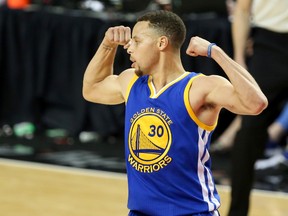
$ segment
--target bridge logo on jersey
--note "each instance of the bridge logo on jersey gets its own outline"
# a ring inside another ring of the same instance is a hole
[[[154,112],[150,112],[137,115],[137,118],[133,119],[130,130],[129,137],[129,147],[130,153],[128,157],[128,160],[132,167],[141,172],[149,173],[157,171],[167,166],[173,159],[167,155],[170,148],[171,144],[171,133],[169,125],[171,124],[171,120],[167,121],[167,117],[166,119],[161,116],[160,113]]]

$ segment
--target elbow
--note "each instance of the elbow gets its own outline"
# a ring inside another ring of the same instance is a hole
[[[83,88],[82,90],[82,94],[83,98],[87,101],[89,101],[89,97],[87,93]]]
[[[82,95],[85,100],[89,102],[101,104],[103,104],[103,97],[102,97],[100,92],[94,90],[96,89],[92,88],[89,86],[85,88],[85,86],[83,86],[82,91]]]
[[[91,95],[90,91],[83,87],[82,90],[82,94],[83,98],[87,101],[92,102]]]
[[[251,115],[258,115],[267,108],[268,104],[268,101],[266,97],[264,95],[264,97],[258,100],[257,102],[253,103],[254,105],[251,109]]]

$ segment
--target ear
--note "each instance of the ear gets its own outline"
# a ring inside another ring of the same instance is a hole
[[[166,36],[162,36],[158,38],[158,46],[159,50],[163,51],[161,50],[163,50],[168,46],[169,42],[168,38]]]

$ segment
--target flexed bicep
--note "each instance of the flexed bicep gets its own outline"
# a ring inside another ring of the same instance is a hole
[[[241,99],[231,83],[226,79],[222,77],[218,76],[210,76],[209,81],[209,85],[211,86],[211,90],[207,95],[205,100],[207,104],[208,103],[214,104],[220,108],[224,108],[236,114],[246,114],[251,112],[249,109]]]
[[[117,75],[110,75],[108,76],[103,80],[92,85],[88,88],[83,88],[83,94],[85,99],[92,102],[96,103],[112,105],[115,104],[119,104],[125,102],[126,91],[129,84],[131,80],[135,75],[134,69],[128,69]],[[89,83],[84,84],[89,86]]]
[[[91,102],[103,104],[119,104],[124,102],[124,98],[122,94],[121,85],[119,81],[119,77],[116,75],[110,75],[100,82],[99,82],[92,84],[87,83],[84,85],[90,85],[90,88],[83,89],[83,95],[86,100]]]

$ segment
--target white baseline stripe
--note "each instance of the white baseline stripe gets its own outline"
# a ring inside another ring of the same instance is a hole
[[[288,193],[275,191],[261,190],[257,189],[253,189],[252,192],[253,194],[267,197],[271,197],[275,198],[276,197],[281,198],[288,199]],[[230,192],[231,191],[231,187],[230,186],[220,185],[216,185],[216,189],[220,191],[226,192]]]
[[[109,178],[122,180],[126,180],[126,174],[113,172],[94,170],[86,169],[71,167],[62,166],[58,165],[53,165],[41,163],[24,161],[20,160],[16,160],[0,158],[0,164],[11,166],[11,167],[26,168],[38,170],[50,171],[54,172],[58,172],[77,175],[84,176],[92,176],[104,178]]]

